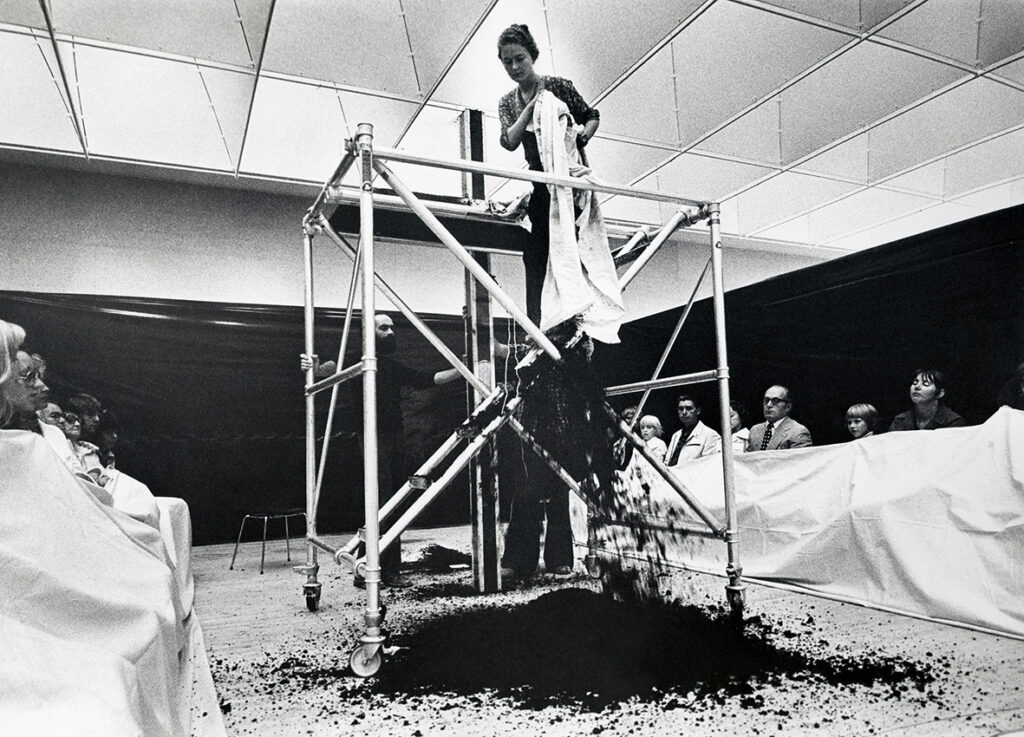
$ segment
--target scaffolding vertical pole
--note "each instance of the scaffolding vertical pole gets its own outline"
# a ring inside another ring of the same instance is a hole
[[[366,648],[362,655],[365,661],[380,655],[378,646],[384,642],[382,626],[383,616],[380,600],[381,581],[378,471],[377,384],[377,362],[375,336],[375,297],[374,276],[375,268],[373,222],[373,125],[361,122],[357,128],[355,143],[360,162],[360,243],[363,254],[361,280],[362,312],[363,446],[366,567],[364,577],[366,589],[365,628],[360,640]]]
[[[306,472],[305,478],[306,498],[307,551],[305,565],[301,570],[308,576],[303,588],[307,606],[312,611],[318,608],[322,584],[317,579],[319,567],[317,561],[317,549],[309,539],[316,536],[316,507],[315,503],[316,465],[315,406],[313,394],[305,396]],[[312,357],[314,350],[314,304],[313,281],[313,237],[316,229],[311,223],[305,222],[304,228],[304,351],[306,355]],[[315,382],[315,365],[306,370],[305,382],[308,387]]]
[[[710,203],[708,207],[710,231],[714,313],[717,357],[717,377],[719,400],[719,410],[722,441],[722,454],[726,523],[725,540],[727,548],[727,573],[729,581],[726,587],[727,599],[735,615],[741,614],[744,606],[746,587],[742,580],[742,567],[739,560],[738,543],[738,525],[736,505],[730,406],[729,374],[725,326],[724,283],[722,268],[722,247],[720,223],[720,209],[718,203]]]
[[[500,590],[500,563],[498,555],[498,542],[500,538],[498,453],[496,439],[491,439],[469,463],[469,475],[472,530],[472,552],[474,587],[479,593],[491,593]],[[494,387],[493,324],[490,296],[486,290],[481,289],[472,274],[465,270],[466,316],[465,334],[468,364],[478,378],[490,387]],[[464,110],[460,117],[461,157],[483,162],[483,116],[479,110]],[[464,172],[463,177],[463,193],[466,199],[480,200],[486,198],[483,174]],[[467,407],[470,413],[484,398],[483,392],[471,385],[467,385]],[[473,252],[473,258],[488,273],[491,269],[490,254]]]

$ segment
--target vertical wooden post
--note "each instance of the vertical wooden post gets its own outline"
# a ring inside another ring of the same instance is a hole
[[[498,497],[499,485],[497,443],[492,439],[469,465],[471,501],[474,586],[482,594],[500,590],[500,562],[498,554],[500,526]],[[493,324],[489,293],[484,289],[480,289],[474,277],[466,270],[465,279],[466,312],[465,317],[465,342],[468,366],[489,386],[494,387]],[[461,117],[462,157],[483,162],[482,112],[474,110],[465,110]],[[463,176],[463,195],[468,200],[485,199],[483,175],[466,173]],[[467,406],[470,413],[484,397],[471,386],[467,386]],[[488,273],[491,266],[489,254],[476,252],[472,256]]]

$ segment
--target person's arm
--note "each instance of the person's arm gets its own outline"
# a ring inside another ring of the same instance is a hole
[[[435,373],[433,379],[435,385],[440,385],[452,382],[461,377],[460,372],[454,368],[440,371]]]
[[[805,447],[809,447],[813,445],[811,435],[809,431],[806,427],[800,426],[800,428],[791,442],[789,447],[794,448]]]
[[[538,85],[537,92],[531,100],[527,102],[522,111],[516,117],[513,106],[516,93],[515,90],[501,99],[499,106],[499,117],[502,127],[500,142],[503,147],[510,151],[518,148],[532,117],[535,104],[543,85]]]
[[[572,82],[566,79],[558,78],[552,78],[549,82],[549,89],[560,99],[565,103],[577,124],[583,126],[583,131],[577,137],[578,143],[584,146],[591,140],[598,130],[600,123],[600,114],[597,109],[589,106],[574,86]]]

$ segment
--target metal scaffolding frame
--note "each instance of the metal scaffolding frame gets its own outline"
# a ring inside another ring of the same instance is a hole
[[[540,360],[561,361],[560,351],[443,225],[431,208],[447,216],[484,217],[481,209],[468,205],[424,203],[383,162],[392,161],[566,187],[574,189],[671,203],[679,207],[652,239],[644,229],[636,232],[619,254],[640,252],[619,281],[624,289],[678,228],[709,220],[711,256],[651,380],[607,389],[608,395],[645,391],[641,406],[652,389],[706,381],[718,382],[726,520],[719,520],[706,510],[606,402],[603,408],[615,427],[682,498],[708,528],[695,532],[723,539],[728,551],[726,595],[735,612],[743,610],[745,588],[739,561],[730,422],[729,375],[725,334],[721,239],[718,203],[708,203],[668,194],[519,169],[506,169],[468,160],[442,160],[373,146],[373,125],[361,123],[354,138],[346,142],[346,153],[303,218],[305,354],[314,355],[313,240],[323,232],[354,262],[336,374],[316,382],[314,365],[305,370],[307,555],[305,564],[294,569],[307,577],[303,589],[308,609],[317,610],[320,599],[318,551],[323,551],[364,576],[366,591],[363,633],[349,660],[355,674],[370,676],[381,667],[386,637],[381,592],[380,556],[504,425],[510,427],[588,506],[593,521],[601,514],[581,491],[580,486],[527,432],[513,415],[520,401],[494,380],[479,377],[435,335],[375,271],[374,239],[375,177],[379,175],[397,196],[385,195],[390,209],[399,203],[415,213],[466,270],[529,336],[533,346],[521,365]],[[377,360],[373,317],[376,289],[380,289],[483,399],[468,417],[383,507],[379,504],[376,389]],[[317,513],[339,384],[358,376],[362,376],[364,527],[346,545],[335,547],[317,533]],[[660,373],[709,269],[712,275],[718,365],[714,370],[661,379]],[[355,248],[334,230],[322,210],[352,197],[340,181],[359,162],[359,242]],[[361,359],[348,367],[342,365],[348,343],[357,284],[361,292]],[[330,388],[332,395],[320,461],[317,465],[314,394]],[[594,576],[598,571],[592,523],[588,541],[587,569]],[[381,526],[416,492],[420,496],[382,533]],[[465,440],[465,446],[441,473],[434,473]],[[364,558],[355,554],[360,545],[365,548]]]

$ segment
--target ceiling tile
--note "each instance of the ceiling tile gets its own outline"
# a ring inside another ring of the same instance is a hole
[[[540,74],[553,74],[551,55],[545,52],[550,48],[541,0],[498,0],[441,83],[432,98],[439,102],[457,103],[466,107],[496,114],[500,97],[516,85],[506,74],[498,57],[497,40],[501,32],[512,23],[527,24],[541,52],[535,67]],[[597,94],[598,90],[588,88],[586,80],[577,80],[585,97]]]
[[[333,0],[330,4],[311,0],[277,0],[263,63],[265,70],[411,97],[419,95],[405,29],[397,1],[369,3],[352,0]]]
[[[587,147],[588,160],[596,176],[610,183],[627,185],[675,154],[665,149],[616,140],[597,137],[590,142]]]
[[[978,190],[952,200],[957,204],[977,208],[987,212],[1018,205],[1024,204],[1024,177],[1016,180]]]
[[[849,233],[861,230],[873,222],[882,222],[899,217],[933,206],[934,200],[918,196],[888,191],[876,188],[868,188],[809,214],[809,234],[812,243],[825,243]]]
[[[870,139],[870,130],[866,133],[856,136],[815,156],[799,165],[797,171],[803,171],[821,173],[846,178],[867,185],[869,178]]]
[[[979,49],[979,60],[983,66],[988,66],[1024,50],[1024,4],[1017,0],[985,0],[981,5],[981,15]]]
[[[758,232],[757,238],[788,241],[800,243],[810,243],[810,236],[809,215],[802,215]]]
[[[63,151],[83,151],[75,130],[72,115],[66,103],[63,88],[54,78],[57,68],[54,53],[48,37],[38,39],[25,35],[0,32],[0,57],[4,60],[0,67],[0,98],[5,102],[0,107],[0,143]]]
[[[895,189],[908,190],[914,193],[941,198],[943,194],[946,168],[944,159],[916,168],[906,173],[888,180],[882,186],[889,189]]]
[[[257,66],[260,62],[260,58],[264,45],[266,33],[271,16],[271,10],[274,0],[235,0],[241,21],[242,28],[248,49],[248,54]]]
[[[203,83],[209,96],[218,125],[226,140],[232,164],[237,168],[255,82],[255,75],[206,67],[199,69]]]
[[[861,250],[885,244],[983,214],[979,209],[954,203],[938,203],[868,229],[829,241],[828,246],[853,250]]]
[[[248,173],[285,177],[322,183],[333,173],[345,150],[345,140],[351,136],[359,122],[392,121],[410,117],[415,109],[412,104],[341,92],[328,87],[294,84],[269,78],[261,80],[258,87],[242,161],[242,168]],[[374,130],[375,140],[391,146],[400,131],[398,123],[381,125],[377,123]]]
[[[409,35],[419,83],[424,94],[433,88],[477,22],[487,9],[488,0],[447,0],[442,3],[429,0],[403,0],[401,6],[406,15]],[[502,70],[499,65],[496,73],[501,74]]]
[[[1020,124],[1024,119],[1024,93],[984,78],[977,78],[955,88],[871,130],[871,178],[875,180],[894,174],[976,140]]]
[[[781,165],[780,120],[780,106],[777,97],[740,118],[709,138],[702,141],[697,148],[701,151],[708,151],[738,157],[775,166]]]
[[[154,49],[167,53],[249,67],[253,66],[234,3],[220,2],[195,3],[188,0],[133,0],[129,2],[96,2],[92,0],[58,0],[53,2],[51,14],[55,30],[61,34],[147,49]]]
[[[601,201],[602,216],[606,219],[616,219],[631,222],[653,225],[661,225],[665,219],[662,214],[662,209],[656,201],[614,196]]]
[[[601,113],[601,129],[605,132],[642,140],[676,146],[681,138],[675,110],[676,94],[673,83],[672,54],[671,46],[665,46],[597,105]],[[636,111],[644,111],[639,116]]]
[[[43,29],[47,26],[38,0],[5,0],[0,6],[0,23],[5,23]]]
[[[675,72],[680,95],[678,116],[681,142],[686,146],[698,140],[721,123],[770,93],[791,78],[841,47],[850,40],[848,36],[752,8],[731,3],[716,3],[672,42]],[[716,85],[712,94],[693,95],[693,80],[712,76],[728,83]],[[753,48],[761,58],[771,59],[771,63],[750,64],[750,55]]]
[[[946,166],[945,193],[947,197],[954,197],[959,194],[977,189],[993,182],[1024,176],[1024,129],[1019,129],[1011,133],[992,139],[948,157],[945,161]]]
[[[397,148],[412,154],[422,154],[428,151],[431,157],[456,161],[461,158],[460,112],[451,109],[428,106],[421,111]],[[453,196],[462,196],[462,172],[437,168],[399,163],[389,165],[395,173],[408,187],[417,192]]]
[[[78,45],[73,51],[70,44],[60,42],[60,50],[65,59],[74,59],[89,150],[94,154],[215,169],[231,169],[232,165],[226,144],[218,126],[197,65]]]
[[[635,0],[629,3],[601,3],[600,12],[594,12],[593,0],[547,0],[547,22],[550,35],[552,65],[555,73],[577,81],[590,80],[591,94],[600,94],[625,71],[669,34],[705,0],[678,0],[672,3],[661,0]]]
[[[771,178],[736,196],[739,221],[739,233],[748,235],[856,190],[858,185],[802,174],[787,172]]]
[[[930,0],[911,11],[882,30],[878,35],[971,65],[977,61],[979,27],[977,21],[980,3],[961,0]]]
[[[860,23],[858,4],[850,2],[822,2],[818,0],[766,0],[766,4],[791,11],[814,18],[845,26],[853,30],[857,30]]]
[[[738,189],[770,173],[771,169],[692,154],[682,154],[652,174],[637,182],[637,186],[646,189],[656,189],[689,199],[710,201],[723,199]]]
[[[993,74],[1005,77],[1020,84],[1024,85],[1024,58],[1000,67]]]
[[[963,75],[958,70],[870,42],[860,44],[782,93],[782,124],[783,162],[789,163],[810,153],[838,138],[853,132],[945,86]],[[884,94],[880,94],[880,83],[884,78]]]

